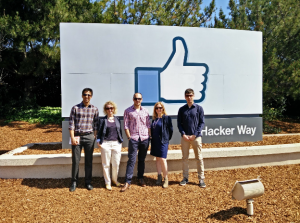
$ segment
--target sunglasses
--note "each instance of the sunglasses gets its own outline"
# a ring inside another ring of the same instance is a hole
[[[158,110],[159,109],[160,110],[164,108],[161,107],[157,107],[154,109]]]
[[[185,95],[185,97],[193,97],[195,95],[191,94],[193,95]]]
[[[114,107],[107,107],[104,109],[109,110],[114,110]]]
[[[91,97],[93,95],[87,94],[83,94],[83,96],[86,96]]]
[[[134,98],[134,100],[142,100],[142,98]]]

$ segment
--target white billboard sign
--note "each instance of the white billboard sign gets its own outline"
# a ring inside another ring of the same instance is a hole
[[[177,115],[179,107],[185,104],[184,94],[185,88],[193,88],[195,92],[195,102],[203,107],[206,115],[262,114],[262,32],[205,28],[156,26],[146,25],[60,23],[62,91],[62,117],[68,117],[72,106],[81,102],[81,92],[83,88],[88,87],[93,89],[94,93],[91,103],[97,106],[101,112],[103,104],[110,99],[118,105],[118,116],[122,116],[125,109],[133,104],[132,97],[135,92],[141,92],[143,96],[143,105],[147,107],[151,113],[155,102],[164,101],[168,115]]]

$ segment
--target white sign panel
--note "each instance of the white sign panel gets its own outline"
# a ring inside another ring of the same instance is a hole
[[[169,115],[177,115],[179,107],[185,104],[184,93],[185,89],[192,88],[195,92],[195,102],[203,107],[206,115],[262,114],[262,32],[204,28],[109,24],[89,24],[61,23],[60,27],[62,90],[62,117],[68,117],[72,106],[81,102],[81,89],[88,87],[93,89],[94,95],[91,101],[101,112],[104,103],[110,99],[118,105],[118,116],[122,116],[125,109],[133,104],[132,97],[135,92],[141,92],[143,96],[143,104],[152,114],[153,106],[157,101],[163,101]]]

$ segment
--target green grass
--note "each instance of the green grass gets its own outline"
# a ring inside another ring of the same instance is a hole
[[[31,123],[52,124],[61,124],[63,120],[61,116],[61,108],[59,107],[39,107],[41,108],[27,109],[20,109],[12,108],[5,118],[6,122],[19,121],[25,121]]]

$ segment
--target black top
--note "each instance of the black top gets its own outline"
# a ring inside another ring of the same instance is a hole
[[[118,136],[116,124],[115,122],[109,122],[108,120],[107,124],[107,128],[106,133],[104,139],[104,140],[111,141],[116,141],[118,140]]]
[[[101,145],[103,143],[104,137],[106,137],[107,128],[108,124],[107,116],[104,117],[99,119],[99,125],[97,137],[97,142],[98,140]],[[119,118],[115,117],[114,118],[114,123],[116,127],[117,133],[117,139],[121,144],[123,141],[122,133],[121,129],[121,126]]]

